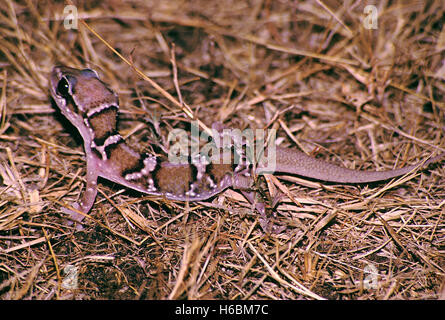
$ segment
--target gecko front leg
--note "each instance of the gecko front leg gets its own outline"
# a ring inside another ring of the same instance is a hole
[[[83,229],[81,223],[87,213],[89,212],[93,205],[97,194],[97,187],[98,171],[97,164],[99,160],[90,150],[90,153],[87,152],[87,172],[85,177],[86,181],[86,188],[82,196],[80,201],[71,205],[76,211],[70,209],[62,206],[61,211],[69,215],[72,222],[77,224],[76,228],[79,230]],[[79,211],[83,213],[83,214],[76,212]]]

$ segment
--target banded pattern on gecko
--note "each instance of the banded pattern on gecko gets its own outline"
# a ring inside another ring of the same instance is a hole
[[[72,207],[86,214],[93,206],[97,193],[97,180],[99,176],[142,193],[164,197],[171,200],[188,201],[205,200],[230,187],[244,191],[248,190],[252,183],[254,174],[259,174],[264,167],[259,166],[255,169],[245,161],[234,162],[227,164],[210,162],[200,156],[185,164],[170,163],[167,158],[146,154],[139,154],[127,145],[117,130],[117,119],[119,107],[117,95],[102,81],[94,70],[88,69],[81,70],[57,65],[52,71],[50,92],[60,111],[79,131],[84,141],[84,146],[87,162],[86,189],[80,202]],[[366,183],[390,179],[407,173],[419,167],[424,167],[443,158],[445,153],[420,163],[399,169],[384,171],[361,171],[344,168],[309,156],[299,151],[276,147],[276,172],[294,174],[323,181],[345,183]],[[74,221],[81,221],[83,216],[65,209]],[[242,150],[234,150],[232,161],[236,157],[240,159],[246,158]],[[257,207],[261,212],[261,206]]]

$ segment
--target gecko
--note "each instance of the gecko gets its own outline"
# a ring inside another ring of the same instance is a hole
[[[204,157],[196,157],[187,163],[171,163],[167,158],[146,153],[140,154],[130,147],[118,132],[117,123],[119,108],[118,96],[107,84],[100,79],[97,72],[92,69],[77,69],[65,66],[54,66],[50,78],[50,93],[61,113],[79,132],[83,140],[86,159],[86,186],[80,201],[71,205],[75,210],[62,207],[62,211],[70,215],[70,220],[80,223],[85,215],[92,209],[97,193],[97,179],[101,177],[118,184],[145,194],[158,196],[169,200],[186,201],[199,201],[211,198],[230,187],[241,190],[245,196],[249,197],[253,194],[247,191],[252,187],[254,175],[261,173],[263,168],[260,163],[256,168],[247,161],[242,149],[237,148],[233,153],[231,160],[238,159],[237,163],[213,162]],[[404,175],[418,168],[424,168],[430,164],[441,160],[445,156],[445,152],[413,165],[397,169],[384,171],[364,171],[345,168],[323,160],[311,157],[300,151],[276,146],[276,156],[275,171],[328,182],[351,184],[358,184],[382,181]],[[258,205],[257,209],[263,213],[264,206]]]

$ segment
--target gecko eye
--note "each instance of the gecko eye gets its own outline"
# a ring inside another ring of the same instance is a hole
[[[66,98],[71,96],[73,92],[73,86],[75,83],[75,78],[66,76],[65,78],[65,76],[61,78],[57,85],[57,94],[61,96],[62,97]]]

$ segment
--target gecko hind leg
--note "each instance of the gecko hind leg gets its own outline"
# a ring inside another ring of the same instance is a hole
[[[264,202],[259,199],[257,192],[253,191],[248,191],[240,190],[245,197],[250,203],[254,205],[256,210],[260,213],[260,217],[259,221],[260,225],[264,232],[275,234],[279,234],[287,228],[284,226],[279,226],[274,224],[267,215],[266,210],[266,206]]]

